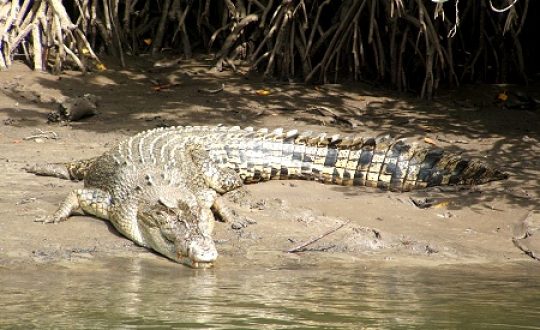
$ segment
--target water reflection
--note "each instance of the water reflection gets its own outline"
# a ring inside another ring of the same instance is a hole
[[[94,328],[174,327],[230,329],[235,328],[326,328],[330,329],[431,328],[467,328],[506,329],[510,327],[540,329],[540,281],[537,264],[501,268],[459,267],[418,268],[412,267],[333,266],[277,267],[271,268],[254,265],[227,266],[211,270],[193,270],[150,258],[118,258],[106,261],[57,265],[28,266],[20,269],[0,268],[0,327],[43,328],[68,328],[73,329]]]

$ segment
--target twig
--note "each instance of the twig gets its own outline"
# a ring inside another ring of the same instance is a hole
[[[349,223],[350,223],[350,220],[347,221],[343,223],[342,223],[338,226],[320,235],[301,244],[297,246],[286,251],[286,252],[291,253],[295,253],[304,251],[306,247],[316,242],[329,235],[334,233]]]
[[[459,10],[458,8],[459,0],[456,0],[455,5],[455,23],[451,30],[450,30],[448,34],[448,38],[453,38],[455,35],[457,31],[457,29],[460,23],[459,18]]]
[[[203,88],[198,89],[198,92],[203,94],[207,94],[214,95],[219,93],[223,91],[224,91],[225,84],[222,83],[220,88],[214,89],[201,89]]]
[[[512,241],[515,246],[527,255],[532,258],[536,260],[540,261],[540,256],[526,246],[519,241],[529,238],[533,235],[529,230],[529,224],[530,226],[529,218],[536,211],[532,210],[528,212],[523,221],[521,221],[522,226],[522,232],[518,234],[517,232],[513,238],[512,236]]]
[[[325,0],[319,7],[316,16],[307,44],[306,49],[306,55],[307,57],[310,51],[314,36],[317,29],[320,17],[321,14],[323,9],[326,5],[330,3],[331,0]]]
[[[263,29],[265,26],[266,22],[266,18],[269,12],[273,6],[273,1],[275,0],[269,0],[268,4],[267,5],[262,14],[259,26],[260,29]]]
[[[540,261],[540,256],[538,256],[535,252],[530,250],[530,249],[519,242],[522,239],[513,237],[512,240],[513,244],[519,249],[527,255],[533,259]]]
[[[32,135],[27,137],[24,137],[23,140],[28,140],[40,138],[51,139],[59,139],[59,137],[57,133],[53,131],[49,131],[37,130],[37,134]]]
[[[252,22],[256,22],[259,18],[256,14],[251,14],[251,15],[244,17],[233,29],[229,35],[226,39],[220,51],[217,53],[216,58],[220,59],[226,57],[226,56],[236,40],[237,40],[244,28]]]
[[[285,14],[285,13],[286,12],[279,9],[283,6],[280,5],[276,11],[275,15],[279,14],[273,18],[271,22],[274,22],[271,26],[268,32],[260,43],[256,50],[252,53],[251,59],[252,61],[256,61],[256,57],[266,43],[273,35],[277,29],[279,24],[281,23],[281,20]]]
[[[158,29],[154,38],[155,39],[152,46],[152,54],[158,54],[161,49],[162,44],[165,32],[165,27],[166,25],[169,8],[171,1],[169,0],[165,0],[163,4],[162,11],[160,19],[158,26]]]
[[[289,21],[292,17],[292,12],[291,10],[287,8],[283,17],[279,31],[278,36],[277,34],[275,45],[270,55],[268,62],[267,67],[265,71],[265,75],[268,75],[273,70],[274,60],[278,49],[280,48],[283,41],[286,30]]]
[[[514,0],[511,4],[504,8],[500,9],[494,7],[492,1],[492,0],[489,1],[491,9],[492,10],[498,13],[502,13],[509,10],[516,4],[518,0]]]
[[[32,31],[33,50],[34,60],[34,70],[37,71],[44,71],[44,69],[42,59],[42,48],[40,31],[38,26],[34,24]]]

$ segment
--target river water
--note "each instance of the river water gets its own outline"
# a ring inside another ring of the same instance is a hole
[[[374,266],[342,263],[328,264],[293,262],[272,266],[246,263],[235,267],[233,258],[211,270],[194,270],[152,258],[113,258],[104,260],[91,260],[86,262],[9,267],[0,266],[0,328],[66,328],[70,329],[103,328],[123,329],[140,328],[263,329],[372,329],[399,328],[452,329],[540,329],[540,267],[534,264],[493,267],[465,265],[423,267],[398,265]]]

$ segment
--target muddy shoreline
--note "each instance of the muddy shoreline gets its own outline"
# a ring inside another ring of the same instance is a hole
[[[513,111],[502,108],[492,101],[500,86],[477,86],[441,93],[433,103],[355,83],[323,86],[288,85],[268,82],[253,74],[212,72],[204,61],[182,63],[176,68],[154,68],[150,60],[137,59],[126,69],[115,68],[111,63],[109,71],[84,75],[74,72],[67,72],[57,76],[34,73],[19,62],[3,74],[0,85],[0,266],[5,267],[46,263],[76,263],[117,256],[132,258],[155,258],[164,263],[168,261],[135,245],[121,236],[106,222],[87,216],[77,216],[57,225],[44,225],[34,220],[52,213],[67,194],[82,184],[28,174],[22,169],[28,164],[39,162],[63,162],[98,155],[125,137],[149,128],[176,125],[212,125],[219,124],[276,128],[280,127],[330,132],[359,133],[368,136],[389,134],[466,153],[500,167],[511,175],[509,179],[463,190],[402,193],[381,192],[377,189],[333,186],[301,181],[278,181],[246,186],[244,194],[230,194],[229,204],[240,214],[250,219],[246,226],[217,223],[215,237],[221,257],[216,264],[235,260],[242,263],[275,264],[291,258],[312,263],[330,258],[350,262],[416,263],[429,266],[445,264],[538,262],[523,251],[540,252],[540,217],[539,186],[540,162],[537,156],[540,151],[539,111]],[[98,96],[96,115],[73,123],[47,123],[48,116],[64,99],[88,94]],[[309,246],[305,252],[292,254],[285,251],[322,234],[346,221],[347,225]],[[410,199],[435,199],[436,208],[419,209]],[[518,249],[511,238],[517,238],[525,248]]]

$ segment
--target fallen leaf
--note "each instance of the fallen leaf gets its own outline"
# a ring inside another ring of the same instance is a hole
[[[454,217],[455,217],[455,215],[448,211],[444,211],[446,212],[440,214],[436,214],[436,216],[441,218],[448,219]]]
[[[432,145],[437,146],[437,142],[434,140],[428,137],[425,137],[424,140],[424,142]]]
[[[260,96],[267,96],[271,94],[271,91],[267,89],[260,89],[256,91],[256,94]]]
[[[162,85],[153,86],[153,90],[158,92],[164,90],[169,90],[171,86],[171,84],[160,84]]]
[[[502,92],[498,94],[497,99],[503,102],[507,101],[508,97],[507,92],[505,91],[503,92]]]
[[[98,71],[103,71],[107,70],[107,69],[105,65],[101,63],[97,63],[96,66],[95,66]]]
[[[147,46],[148,44],[148,46],[152,44],[152,39],[150,38],[145,38],[147,39],[143,39],[143,41]]]
[[[444,208],[448,206],[449,205],[449,201],[443,201],[432,205],[432,208]]]
[[[426,132],[432,132],[434,131],[433,128],[427,125],[419,124],[418,126]]]

